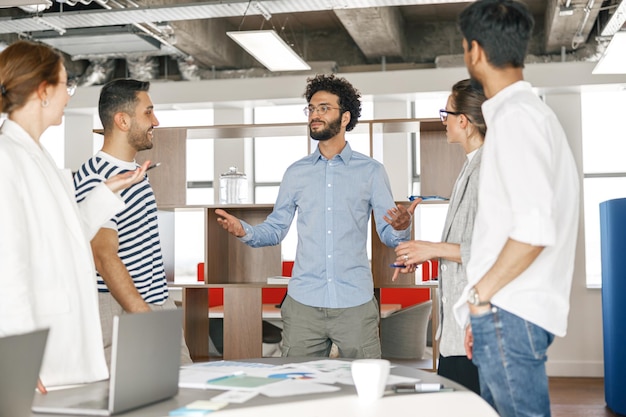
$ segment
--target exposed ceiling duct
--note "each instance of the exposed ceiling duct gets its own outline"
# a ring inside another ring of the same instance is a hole
[[[154,57],[142,56],[137,57],[130,57],[126,58],[129,77],[143,81],[150,81],[158,78],[159,70],[159,64]]]
[[[333,62],[332,68],[344,71],[409,69],[445,65],[462,65],[458,58],[462,52],[460,35],[456,27],[456,15],[469,3],[449,0],[237,0],[230,1],[119,0],[62,0],[43,12],[30,14],[20,9],[0,9],[0,40],[5,36],[29,37],[42,40],[68,53],[75,60],[108,58],[137,59],[141,56],[170,56],[180,79],[262,76],[273,76],[225,35],[227,31],[273,29],[314,69],[330,66],[316,63]],[[597,28],[600,12],[608,7],[616,8],[614,0],[526,0],[539,29],[531,42],[530,54],[543,61],[597,59],[595,36],[589,36]],[[80,50],[78,41],[70,48],[70,39],[76,36],[87,46]]]
[[[86,86],[101,85],[111,80],[115,67],[115,61],[104,58],[92,60],[85,71],[79,79],[79,85]]]
[[[179,70],[181,74],[181,79],[189,81],[197,81],[201,79],[199,72],[199,68],[191,58],[185,59],[179,59],[177,62]]]

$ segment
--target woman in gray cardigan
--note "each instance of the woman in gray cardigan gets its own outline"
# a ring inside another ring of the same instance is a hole
[[[453,188],[443,232],[441,242],[431,242],[416,240],[399,244],[395,250],[398,257],[395,263],[407,265],[401,272],[411,272],[415,270],[415,266],[430,259],[439,258],[440,263],[439,280],[439,326],[437,333],[440,354],[438,368],[438,374],[455,381],[480,394],[477,368],[466,356],[464,346],[464,332],[455,321],[452,311],[453,304],[459,299],[467,281],[465,267],[469,259],[472,233],[477,204],[479,169],[486,127],[480,107],[485,100],[483,92],[471,84],[469,80],[462,80],[453,86],[445,108],[440,111],[441,121],[445,125],[448,143],[456,143],[463,147],[467,158]]]

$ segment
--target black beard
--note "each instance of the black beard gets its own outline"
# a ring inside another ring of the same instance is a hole
[[[128,142],[137,152],[145,150],[153,149],[153,142],[147,139],[149,131],[141,131],[133,126],[131,126],[131,130],[129,133]]]
[[[336,120],[329,122],[326,129],[314,132],[310,128],[309,130],[311,138],[318,141],[325,141],[330,139],[340,133],[341,129],[341,119],[338,117]]]

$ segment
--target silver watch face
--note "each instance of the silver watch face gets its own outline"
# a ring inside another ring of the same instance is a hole
[[[471,304],[476,305],[479,303],[478,294],[474,287],[469,290],[468,297],[468,302]]]

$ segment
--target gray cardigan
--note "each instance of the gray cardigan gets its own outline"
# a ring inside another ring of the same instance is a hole
[[[480,147],[466,168],[466,174],[461,181],[457,178],[449,206],[442,235],[442,242],[456,243],[460,245],[462,264],[440,258],[439,275],[439,325],[436,336],[439,341],[439,350],[442,356],[465,356],[464,341],[464,331],[456,322],[452,310],[454,305],[460,297],[467,282],[465,267],[469,261],[471,241],[478,202],[478,189],[480,165],[483,147]]]

